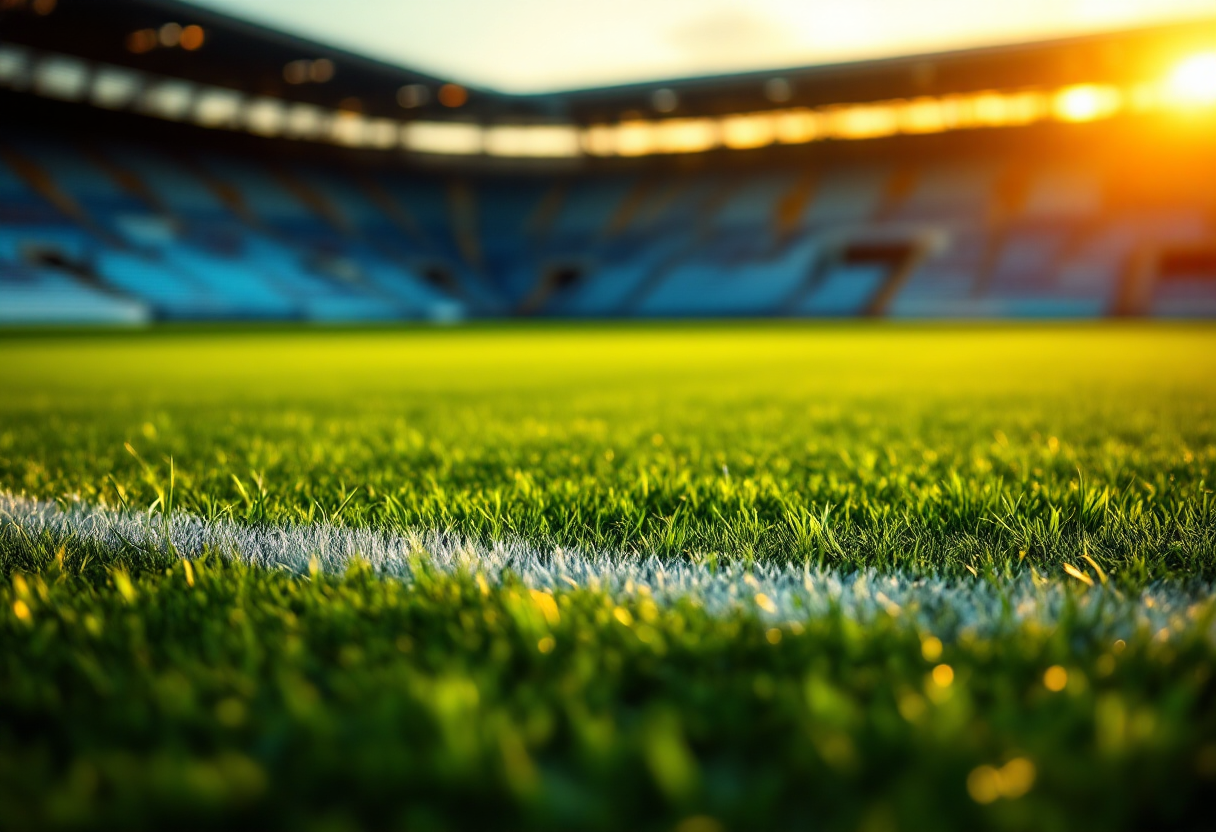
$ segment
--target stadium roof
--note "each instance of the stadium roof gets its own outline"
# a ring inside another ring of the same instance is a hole
[[[1160,75],[1178,55],[1193,47],[1216,45],[1216,24],[1195,22],[1041,42],[836,64],[704,77],[667,80],[547,94],[511,95],[454,83],[426,72],[387,63],[175,0],[15,0],[0,7],[5,42],[272,98],[356,111],[379,118],[476,120],[484,123],[556,121],[583,125],[646,117],[709,116],[791,107],[875,101],[981,90],[1063,86],[1078,83],[1130,83]],[[185,27],[194,27],[195,43],[180,38]]]
[[[239,91],[332,108],[347,107],[374,116],[403,118],[404,111],[398,102],[398,91],[407,86],[437,92],[447,80],[414,69],[397,66],[175,0],[29,0],[0,4],[4,40],[35,48]],[[459,108],[445,108],[433,94],[409,107],[411,115],[424,116],[452,110],[501,113],[513,100],[508,96],[462,85],[463,99]],[[182,41],[180,32],[190,26],[201,28],[201,43]]]

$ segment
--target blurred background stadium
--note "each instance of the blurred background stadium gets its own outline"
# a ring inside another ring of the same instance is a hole
[[[511,94],[461,83],[171,0],[0,0],[0,324],[15,325],[207,320],[296,321],[449,320],[525,316],[573,318],[687,317],[1096,318],[1111,316],[1211,317],[1216,310],[1216,24],[1190,22],[1003,46],[546,93]]]

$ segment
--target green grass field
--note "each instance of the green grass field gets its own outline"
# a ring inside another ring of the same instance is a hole
[[[0,515],[0,828],[603,829],[1200,829],[1211,822],[1208,796],[1216,786],[1216,498],[1216,329],[1200,326],[666,325],[354,331],[244,330],[0,335],[0,487],[10,515]],[[238,530],[369,529],[410,542],[406,568],[353,559],[338,565],[302,548],[282,569],[248,564],[239,548],[186,551],[169,528],[173,516]],[[73,531],[84,511],[142,518],[146,541]],[[607,558],[603,581],[568,580],[545,566],[556,551]],[[538,566],[514,572],[479,567],[495,543],[528,549]],[[439,566],[427,541],[467,541],[461,568]],[[693,576],[694,591],[646,584],[659,568]],[[843,579],[857,602],[810,603]],[[66,521],[53,529],[29,519],[50,501]]]

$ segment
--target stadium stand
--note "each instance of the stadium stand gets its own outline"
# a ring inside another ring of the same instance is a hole
[[[531,96],[462,89],[455,113],[430,94],[446,82],[165,0],[116,0],[102,19],[86,0],[4,5],[5,44],[0,45],[0,104],[13,116],[0,125],[0,324],[136,323],[152,320],[450,320],[468,316],[651,317],[731,316],[1044,318],[1119,315],[1216,316],[1216,192],[1202,183],[1216,181],[1216,91],[1183,114],[1169,108],[1168,67],[1192,54],[1216,54],[1216,27],[1181,27],[779,73],[787,101],[766,100],[773,72]],[[170,18],[200,26],[193,48],[146,55],[132,45]],[[327,62],[332,83],[291,85],[303,53]],[[656,88],[679,106],[669,119],[652,112]],[[221,66],[237,55],[239,73]]]

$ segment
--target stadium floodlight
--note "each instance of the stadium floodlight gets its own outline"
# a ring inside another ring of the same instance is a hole
[[[430,91],[428,87],[423,84],[416,83],[404,85],[400,87],[397,93],[397,101],[400,106],[407,109],[413,109],[425,105],[430,99]]]
[[[654,109],[661,113],[669,113],[674,111],[679,105],[679,99],[677,93],[673,90],[669,88],[662,88],[655,91],[651,97],[651,102]]]
[[[1005,95],[1005,126],[1016,126],[1030,124],[1042,118],[1049,110],[1047,98],[1043,93],[1035,91],[1026,91]]]
[[[195,51],[202,47],[205,41],[206,36],[203,28],[197,25],[192,24],[186,26],[182,31],[179,40],[179,46],[186,51]]]
[[[721,123],[722,144],[731,149],[747,149],[761,147],[774,143],[776,135],[775,119],[768,113],[755,113],[724,118]]]
[[[348,110],[340,110],[335,113],[331,127],[331,138],[334,143],[354,147],[362,146],[365,142],[366,136],[366,119],[358,113]]]
[[[141,73],[112,66],[105,66],[97,70],[94,75],[90,100],[93,105],[109,109],[118,109],[128,106],[139,93],[144,83],[144,77]]]
[[[504,125],[487,128],[484,135],[485,151],[488,155],[514,157],[537,157],[554,158],[573,157],[579,155],[578,133],[571,125]]]
[[[1061,121],[1079,123],[1093,121],[1111,117],[1121,110],[1123,102],[1122,92],[1116,87],[1098,84],[1081,84],[1066,87],[1057,92],[1053,103],[1055,116]]]
[[[180,42],[183,28],[180,23],[170,22],[161,26],[157,33],[157,38],[160,45],[164,47],[170,48],[178,46]]]
[[[140,109],[146,114],[165,119],[175,121],[184,119],[192,109],[197,86],[189,82],[166,78],[158,80],[146,87],[140,102]]]
[[[246,103],[244,107],[243,120],[247,129],[254,134],[266,136],[276,136],[281,132],[284,120],[283,102],[277,99],[266,97],[260,97]]]
[[[439,101],[444,107],[453,108],[458,108],[464,105],[468,100],[468,91],[463,87],[453,83],[448,83],[441,86],[438,91],[437,97]]]
[[[135,54],[143,54],[156,48],[159,42],[158,32],[153,29],[141,29],[130,33],[126,39],[126,48],[131,52]]]
[[[364,134],[364,142],[366,146],[383,149],[394,148],[398,142],[399,123],[395,120],[384,118],[377,119],[367,119]]]
[[[690,118],[686,119],[666,119],[655,122],[651,137],[657,153],[695,153],[711,149],[718,146],[720,138],[718,123],[714,119],[704,118]]]
[[[1207,52],[1191,56],[1177,65],[1169,77],[1166,86],[1168,99],[1173,103],[1188,106],[1216,106],[1216,52]]]
[[[833,138],[844,139],[859,139],[878,138],[893,135],[899,132],[899,109],[890,102],[880,102],[874,104],[843,106],[830,109],[827,113],[827,131]]]
[[[0,84],[16,89],[22,89],[28,82],[30,58],[28,49],[10,44],[2,44],[0,48]]]
[[[943,108],[941,99],[934,97],[921,97],[906,102],[900,109],[900,126],[901,132],[912,134],[941,132],[947,129],[946,115]]]
[[[308,68],[308,79],[315,83],[325,83],[333,78],[336,70],[333,62],[326,58],[320,58],[311,62]]]
[[[401,139],[403,148],[410,151],[448,155],[474,155],[482,153],[484,145],[482,128],[477,124],[456,122],[433,122],[415,121],[402,126]]]
[[[615,152],[622,156],[643,156],[656,152],[655,133],[654,126],[651,122],[639,120],[621,122],[617,127],[615,133]]]
[[[214,87],[200,91],[195,106],[194,121],[203,127],[221,128],[237,127],[243,97],[238,91]]]
[[[284,129],[284,134],[292,138],[316,140],[329,132],[330,117],[325,110],[314,105],[297,103],[289,106],[285,116]]]
[[[581,137],[582,149],[589,154],[599,156],[611,156],[616,154],[615,128],[611,125],[592,125],[583,131]]]
[[[282,72],[284,80],[290,84],[300,84],[305,83],[308,79],[308,73],[310,62],[303,59],[299,59],[291,61],[284,65]]]
[[[49,97],[72,101],[81,99],[87,91],[89,79],[89,69],[83,61],[65,56],[56,55],[45,58],[37,64],[34,73],[34,87],[39,94]]]
[[[793,91],[792,86],[788,79],[781,77],[775,77],[766,81],[764,85],[764,93],[766,98],[770,101],[776,103],[784,103],[789,101],[792,97]]]
[[[806,107],[774,112],[773,121],[776,139],[781,144],[797,144],[806,143],[814,140],[820,136],[822,128],[818,114]]]

